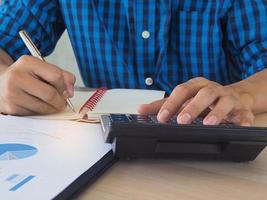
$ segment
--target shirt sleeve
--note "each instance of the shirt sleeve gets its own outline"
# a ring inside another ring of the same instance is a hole
[[[227,17],[227,23],[226,27],[227,31],[227,39],[228,45],[230,49],[232,58],[241,70],[243,79],[255,73],[264,69],[267,65],[267,5],[266,0],[234,0],[231,8]]]
[[[29,35],[42,54],[45,56],[49,55],[53,50],[58,40],[65,29],[65,26],[61,14],[57,0],[2,0],[0,3],[0,48],[4,49],[14,60],[18,59],[22,55],[29,54],[29,52],[24,44],[20,38],[18,32],[22,29],[26,30]]]

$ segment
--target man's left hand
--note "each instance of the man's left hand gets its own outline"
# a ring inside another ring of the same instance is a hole
[[[234,85],[223,86],[217,83],[201,77],[194,78],[186,82],[175,87],[170,96],[162,100],[160,100],[147,104],[141,105],[139,109],[140,114],[157,114],[158,121],[165,123],[173,116],[177,115],[177,122],[180,124],[189,124],[201,114],[206,113],[203,122],[204,125],[217,125],[224,121],[243,126],[251,126],[254,120],[254,115],[252,111],[253,98],[250,94],[240,91],[239,88]]]

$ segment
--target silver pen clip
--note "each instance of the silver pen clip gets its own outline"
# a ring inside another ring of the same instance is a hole
[[[19,31],[19,34],[25,45],[26,45],[32,56],[36,57],[44,61],[43,57],[42,57],[40,52],[31,39],[28,35],[24,30],[20,30],[22,31]]]

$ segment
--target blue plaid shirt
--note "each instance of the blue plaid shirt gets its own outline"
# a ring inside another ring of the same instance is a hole
[[[178,84],[188,80],[193,77],[201,76],[223,84],[227,84],[241,80],[267,67],[267,0],[2,0],[0,8],[0,47],[5,50],[15,59],[28,52],[18,35],[18,31],[23,28],[27,31],[44,55],[50,54],[54,48],[63,31],[67,28],[85,86],[95,87],[106,86],[110,88],[120,87],[129,88],[163,89],[169,93]]]

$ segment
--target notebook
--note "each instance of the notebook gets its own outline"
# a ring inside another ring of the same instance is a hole
[[[165,92],[156,90],[132,89],[112,89],[108,90],[104,88],[100,88],[95,91],[75,91],[74,96],[71,100],[74,106],[76,113],[74,113],[71,109],[67,107],[64,111],[56,114],[46,115],[30,116],[31,118],[53,120],[69,120],[91,122],[100,122],[100,115],[107,114],[117,114],[121,113],[126,114],[138,114],[138,107],[142,104],[148,103],[164,98]]]

